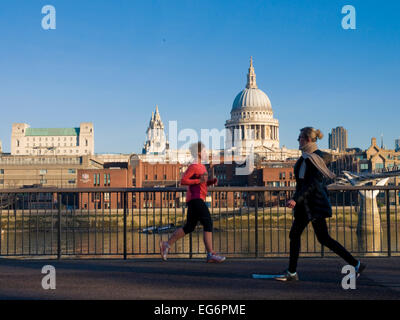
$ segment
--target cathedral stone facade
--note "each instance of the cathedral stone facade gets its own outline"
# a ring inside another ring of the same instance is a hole
[[[209,150],[209,153],[217,157],[224,155],[231,155],[241,157],[245,157],[251,154],[258,155],[261,159],[268,160],[278,160],[282,161],[299,157],[301,154],[299,150],[288,149],[284,147],[280,148],[279,141],[279,121],[274,118],[271,103],[268,97],[257,85],[255,72],[252,59],[251,57],[247,77],[247,83],[245,89],[238,94],[234,100],[230,114],[230,119],[226,121],[225,126],[226,132],[224,149],[220,150]],[[150,122],[146,132],[147,138],[142,151],[141,159],[149,161],[167,161],[176,160],[179,162],[191,162],[191,156],[189,150],[169,150],[169,143],[166,138],[163,124],[157,106],[156,111],[152,113]]]
[[[252,59],[250,59],[250,66],[248,70],[246,87],[236,97],[233,102],[230,119],[226,121],[225,126],[229,133],[226,146],[236,150],[238,154],[245,155],[251,152],[259,154],[273,151],[279,147],[279,121],[273,118],[273,112],[269,98],[263,91],[258,88],[256,81],[256,76]]]

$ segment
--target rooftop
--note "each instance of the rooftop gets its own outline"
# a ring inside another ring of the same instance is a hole
[[[27,128],[25,132],[25,136],[79,136],[80,132],[80,128]]]

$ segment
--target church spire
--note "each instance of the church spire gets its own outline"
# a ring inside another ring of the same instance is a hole
[[[247,76],[247,83],[246,88],[258,88],[256,82],[256,75],[254,70],[252,56],[250,60],[250,65]]]

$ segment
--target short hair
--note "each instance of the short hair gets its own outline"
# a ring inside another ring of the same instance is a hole
[[[201,142],[199,140],[199,142],[191,144],[189,149],[190,149],[191,154],[195,160],[196,159],[197,159],[199,152],[200,154],[202,150],[205,149],[205,145]]]
[[[316,142],[318,138],[319,139],[322,139],[323,137],[323,133],[318,129],[316,129],[312,127],[305,127],[301,129],[300,130],[301,134],[303,134],[306,138],[310,138],[312,142]]]

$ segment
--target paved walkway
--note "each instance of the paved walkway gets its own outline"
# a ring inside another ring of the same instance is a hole
[[[248,259],[228,260],[221,264],[207,264],[202,260],[185,260],[177,259],[164,262],[157,259],[103,260],[30,260],[0,259],[0,299],[196,299],[234,299],[238,300],[279,299],[400,299],[400,256],[390,258],[366,258],[362,260],[368,264],[364,274],[357,280],[357,288],[353,290],[344,290],[341,286],[343,261],[335,258],[316,259],[312,258],[302,258],[299,262],[299,274],[301,281],[294,283],[284,283],[273,280],[256,280],[251,278],[252,273],[278,273],[287,267],[287,259]],[[41,272],[42,267],[49,264],[56,268],[56,290],[44,290],[40,285],[44,276]]]

